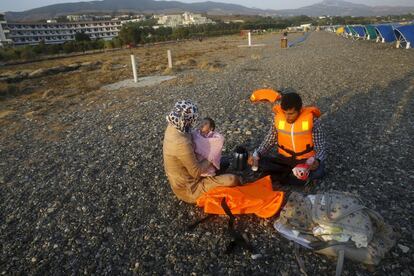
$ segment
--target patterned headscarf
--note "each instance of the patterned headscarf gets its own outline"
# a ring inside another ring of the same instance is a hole
[[[168,122],[181,132],[186,133],[190,133],[191,129],[197,120],[199,115],[197,106],[189,100],[183,100],[176,103],[173,110],[166,118]]]

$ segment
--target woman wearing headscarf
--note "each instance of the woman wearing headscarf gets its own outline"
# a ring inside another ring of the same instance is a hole
[[[204,193],[216,187],[223,186],[235,186],[239,184],[239,180],[237,176],[230,174],[225,174],[212,177],[201,177],[201,174],[207,170],[211,164],[208,160],[198,161],[194,149],[191,136],[191,131],[197,120],[199,114],[197,106],[190,101],[178,101],[171,112],[167,117],[168,125],[165,134],[163,146],[164,168],[174,194],[180,199],[189,203],[195,203],[198,198]]]

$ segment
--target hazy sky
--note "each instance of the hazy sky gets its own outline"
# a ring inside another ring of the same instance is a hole
[[[249,7],[276,9],[296,8],[319,2],[322,0],[296,0],[292,1],[276,0],[213,0],[219,2],[234,3],[243,5]],[[43,6],[57,3],[76,2],[81,2],[78,0],[0,0],[0,11],[20,11]],[[348,1],[357,3],[361,3],[369,5],[393,5],[414,6],[414,0],[348,0]],[[200,0],[180,0],[183,2],[203,2]]]

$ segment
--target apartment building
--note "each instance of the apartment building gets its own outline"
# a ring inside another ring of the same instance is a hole
[[[6,35],[10,34],[8,29],[5,29],[2,27],[6,25],[4,24],[8,24],[7,23],[4,17],[4,14],[0,14],[0,47],[2,47],[5,45],[12,43],[12,42]]]
[[[77,14],[78,15],[68,15],[67,14],[66,19],[72,22],[87,21],[96,21],[107,20],[111,20],[113,16],[109,15],[93,15],[85,14],[81,15]]]
[[[173,28],[181,26],[197,25],[204,24],[210,24],[215,22],[205,17],[200,14],[195,14],[188,12],[186,12],[182,14],[163,15],[157,16],[156,19],[158,19],[158,25],[161,25],[165,27],[171,27]]]
[[[187,12],[186,11],[183,15],[184,20],[183,21],[183,25],[194,25],[209,24],[214,23],[212,20],[205,17],[200,14],[195,14]]]
[[[109,21],[76,22],[54,23],[11,23],[4,20],[0,22],[0,46],[11,44],[16,46],[23,45],[35,45],[43,41],[47,44],[58,44],[73,40],[75,39],[75,33],[83,32],[88,35],[92,39],[100,39],[109,40],[117,36],[122,26],[122,22],[113,20]]]
[[[167,27],[172,27],[174,28],[183,25],[183,18],[181,14],[177,14],[179,15],[163,15],[158,17],[158,25],[161,25]]]

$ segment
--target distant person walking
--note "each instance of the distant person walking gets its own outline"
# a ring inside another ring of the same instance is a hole
[[[271,127],[267,135],[262,143],[256,150],[259,160],[259,168],[262,172],[278,176],[281,183],[295,184],[293,183],[305,184],[306,182],[295,177],[291,170],[300,164],[310,163],[310,176],[308,181],[311,181],[322,178],[325,174],[326,144],[325,137],[320,120],[318,118],[320,115],[320,110],[315,107],[303,107],[301,97],[296,93],[287,93],[282,95],[281,104],[275,107],[275,116]],[[277,154],[273,156],[267,153],[273,148],[277,148]],[[249,156],[249,164],[253,165],[253,157]]]
[[[280,46],[281,44],[281,48],[287,48],[288,46],[288,38],[287,40],[288,32],[286,31],[284,32],[283,33],[281,39]]]
[[[195,203],[198,198],[204,193],[216,187],[223,186],[235,186],[239,184],[239,180],[237,176],[230,174],[205,177],[200,176],[207,171],[213,165],[207,160],[198,161],[196,156],[195,149],[192,139],[191,132],[196,122],[199,115],[197,106],[190,101],[180,101],[175,104],[173,109],[167,117],[168,126],[165,132],[163,147],[164,168],[174,194],[180,199],[189,203]]]

